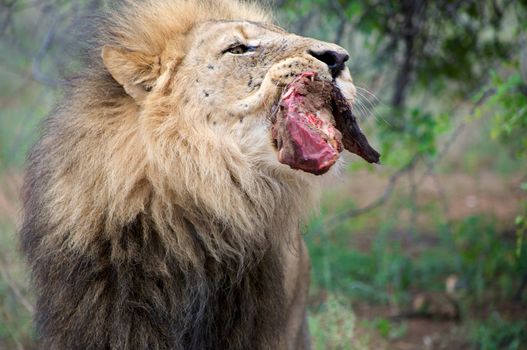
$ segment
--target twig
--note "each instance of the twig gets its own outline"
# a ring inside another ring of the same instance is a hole
[[[494,95],[497,91],[497,89],[495,88],[488,88],[488,89],[484,91],[481,97],[476,102],[471,109],[470,114],[471,115],[473,115],[478,107],[480,107],[490,96]]]
[[[319,225],[313,230],[312,234],[317,234],[321,232],[323,228],[330,231],[342,221],[364,214],[381,206],[387,201],[401,177],[414,168],[420,158],[420,155],[415,155],[410,161],[391,175],[385,188],[383,193],[379,197],[369,204],[360,208],[348,210],[329,218]]]

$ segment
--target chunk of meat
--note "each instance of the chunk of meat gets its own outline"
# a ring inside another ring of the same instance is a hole
[[[368,143],[358,125],[349,105],[338,88],[332,83],[316,79],[316,72],[304,72],[298,76],[285,90],[279,102],[277,112],[272,121],[272,136],[275,141],[278,152],[278,158],[281,163],[289,165],[292,169],[298,169],[318,175],[326,173],[337,160],[343,147],[359,155],[369,162],[379,162],[379,155]]]

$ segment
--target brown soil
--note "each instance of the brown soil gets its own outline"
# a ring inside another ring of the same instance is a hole
[[[390,350],[441,350],[445,349],[452,350],[465,350],[470,349],[469,344],[467,344],[459,334],[460,330],[459,325],[454,321],[450,321],[421,318],[401,320],[405,326],[405,331],[403,336],[396,339],[379,341],[379,339],[375,340],[373,346]],[[381,306],[375,306],[358,304],[353,307],[358,320],[373,320],[380,317],[389,318],[392,314],[389,307]],[[357,332],[367,332],[367,330],[360,330]]]

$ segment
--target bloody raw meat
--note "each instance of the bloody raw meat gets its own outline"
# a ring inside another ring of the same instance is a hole
[[[318,175],[326,173],[337,160],[343,148],[360,156],[370,163],[378,163],[380,156],[369,144],[366,138],[360,129],[347,101],[335,84],[317,79],[315,72],[304,72],[297,76],[293,82],[288,85],[280,100],[277,112],[272,120],[272,136],[275,141],[278,152],[278,158],[281,163],[289,165],[292,169],[298,169]]]

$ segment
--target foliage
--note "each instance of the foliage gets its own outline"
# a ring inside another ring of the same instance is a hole
[[[480,99],[490,92],[491,96],[488,99],[478,110],[478,117],[485,113],[490,113],[492,116],[492,125],[491,136],[496,139],[499,139],[516,158],[520,160],[527,160],[527,79],[526,74],[522,74],[520,65],[522,62],[514,61],[507,65],[508,70],[504,73],[492,72],[489,87],[480,93]],[[524,211],[516,217],[515,223],[517,227],[517,236],[516,255],[518,259],[527,260],[527,252],[525,248],[525,236],[527,233],[527,200],[523,200]],[[527,191],[527,182],[525,182],[520,185],[522,191]],[[527,277],[527,262],[522,267]]]
[[[421,251],[412,255],[402,249],[401,242],[397,237],[397,230],[388,226],[380,229],[373,239],[369,251],[356,249],[349,239],[353,226],[345,225],[331,233],[327,233],[325,239],[314,237],[308,239],[309,248],[313,262],[314,295],[325,289],[337,295],[347,295],[353,301],[368,301],[388,305],[403,310],[410,307],[412,290],[444,291],[446,278],[454,275],[458,281],[454,292],[464,311],[462,317],[470,319],[476,315],[481,305],[490,300],[510,300],[516,291],[523,272],[527,269],[527,255],[516,256],[515,240],[501,238],[496,228],[496,223],[482,216],[473,216],[455,223],[451,233],[445,226],[438,226],[439,241],[432,246],[423,247]],[[527,337],[527,329],[524,322],[508,322],[491,315],[490,319],[481,323],[473,321],[472,342],[480,349],[520,349],[516,346]],[[373,321],[374,328],[379,335],[389,339],[398,337],[406,331],[404,324],[394,324],[388,320],[380,318]],[[527,249],[527,243],[523,242],[522,250]]]
[[[436,246],[428,247],[421,253],[411,256],[401,248],[402,242],[392,237],[398,232],[386,227],[378,232],[368,251],[361,251],[350,248],[349,227],[336,230],[323,240],[317,237],[308,240],[313,263],[315,282],[318,288],[327,289],[346,294],[355,299],[368,299],[375,302],[388,302],[403,305],[409,300],[408,292],[414,289],[422,290],[430,289],[443,290],[445,278],[452,274],[460,277],[463,293],[469,294],[472,302],[476,302],[491,294],[503,298],[511,298],[523,271],[527,268],[527,255],[517,256],[515,241],[505,240],[496,231],[496,223],[483,217],[473,216],[454,224],[452,233],[443,226],[436,227],[440,238]],[[523,250],[527,249],[527,242],[523,242]]]
[[[398,338],[406,332],[406,323],[401,323],[391,322],[389,319],[379,318],[374,320],[373,324],[377,330],[380,335],[384,338],[389,339],[394,339]]]
[[[312,316],[309,319],[309,327],[314,341],[313,345],[315,349],[335,349],[366,350],[370,349],[367,337],[361,337],[356,335],[356,321],[350,304],[341,298],[334,296],[330,296],[326,302],[318,306],[317,310],[313,310]]]
[[[504,240],[496,231],[495,224],[479,217],[468,217],[457,226],[453,236],[452,247],[456,251],[460,253],[455,262],[459,268],[458,273],[463,277],[467,291],[476,302],[482,300],[484,296],[493,295],[504,299],[512,298],[517,281],[521,280],[522,273],[527,270],[527,255],[523,254],[519,256],[516,254],[517,249],[513,240]],[[523,242],[521,249],[527,249],[527,242]]]
[[[527,81],[524,81],[517,67],[513,67],[513,72],[504,77],[496,72],[492,72],[488,86],[492,94],[478,111],[481,114],[491,111],[493,124],[491,136],[498,139],[509,148],[512,154],[518,158],[525,158],[527,155]]]
[[[510,350],[518,350],[523,349],[523,347],[527,341],[527,322],[521,321],[509,322],[505,320],[497,313],[493,313],[487,321],[480,324],[475,325],[472,334],[473,341],[479,350],[493,350],[497,349]]]

